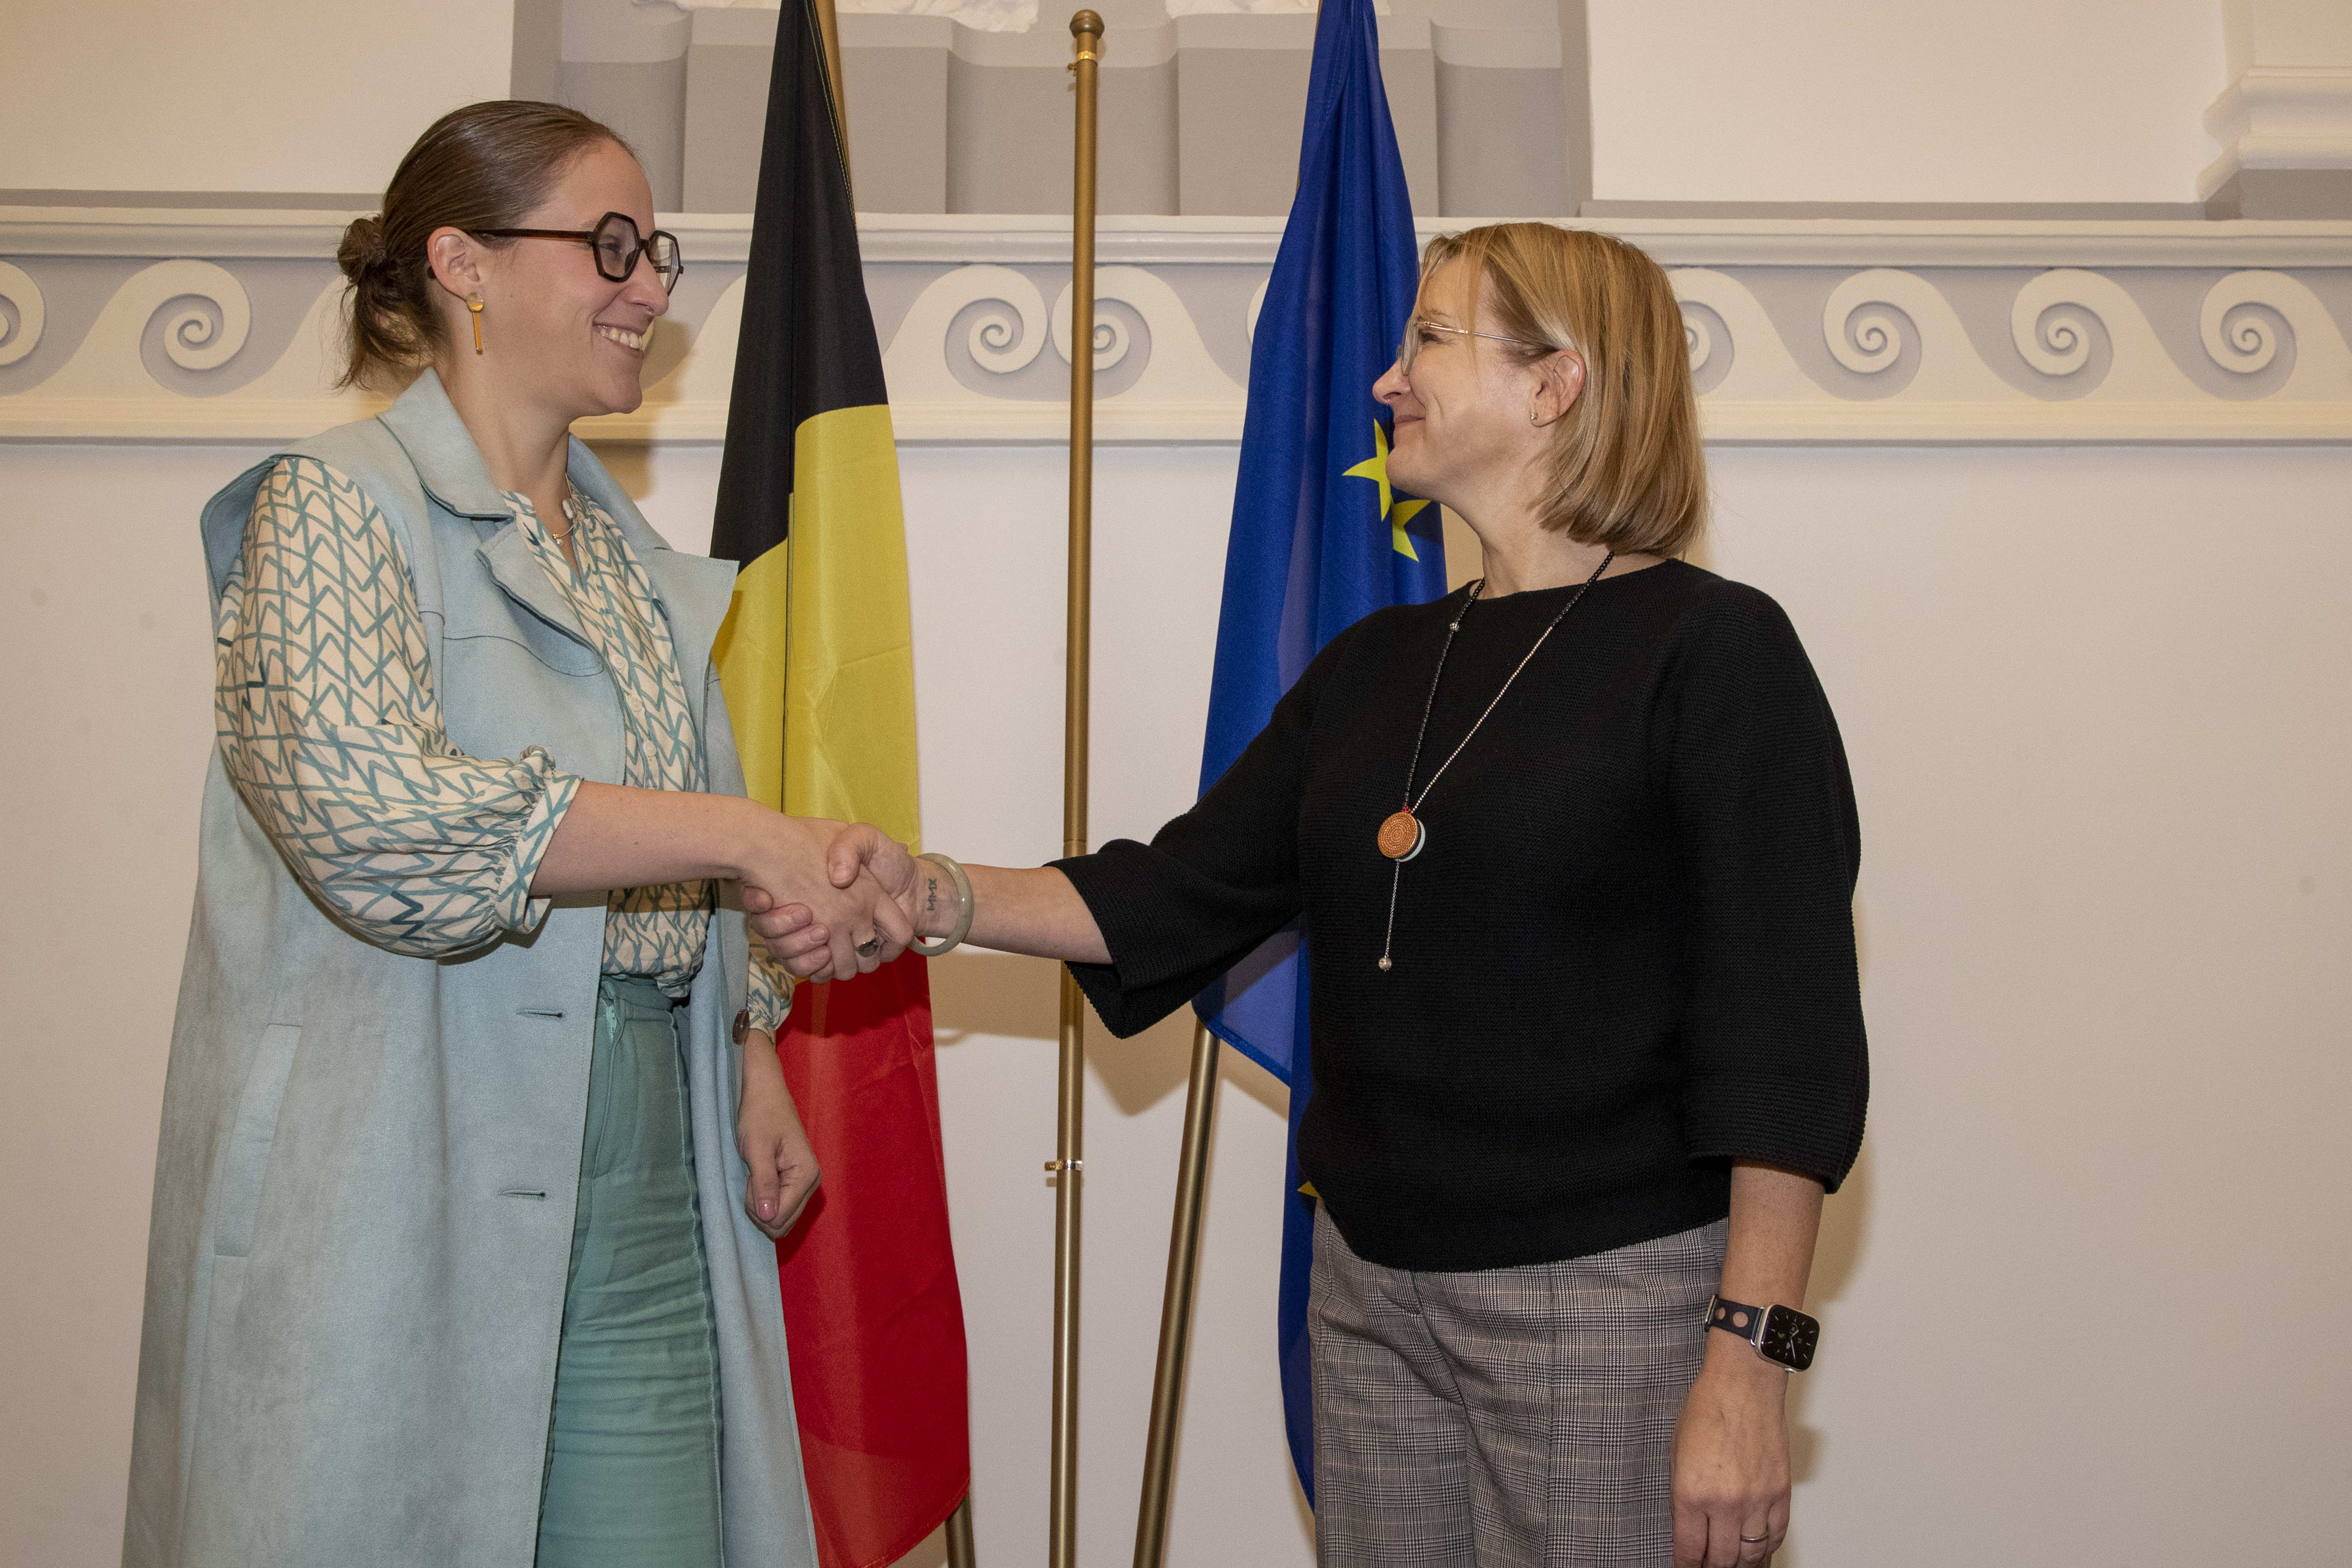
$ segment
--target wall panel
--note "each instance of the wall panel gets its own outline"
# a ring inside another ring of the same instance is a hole
[[[2340,1043],[2352,926],[2352,732],[2330,684],[2352,658],[2352,452],[2187,447],[1748,448],[1714,453],[1719,521],[1702,559],[1780,597],[1802,632],[1844,729],[1864,812],[1861,926],[1876,1086],[1864,1166],[1830,1208],[1815,1301],[1827,1327],[1822,1363],[1797,1384],[1797,1568],[2067,1568],[2105,1557],[2168,1568],[2310,1559],[2330,1536],[2336,1459],[2352,1441],[2352,1356],[2330,1324],[2352,1281],[2341,1247],[2352,1192],[2329,1119],[2352,1091]],[[188,895],[209,697],[194,510],[250,447],[42,447],[0,446],[0,580],[14,585],[0,721],[45,759],[0,781],[12,840],[0,971],[20,1007],[0,1049],[0,1189],[20,1288],[0,1294],[0,1522],[13,1561],[66,1565],[110,1561],[119,1528],[151,1152]],[[905,461],[928,835],[953,854],[1034,863],[1057,840],[1062,458],[1052,447],[910,447]],[[1046,964],[968,952],[935,966],[950,1190],[971,1323],[981,1546],[989,1562],[1042,1561],[1051,1197],[1038,1172],[1052,1135],[1054,990]],[[1211,446],[1105,447],[1099,499],[1095,817],[1098,836],[1145,833],[1191,795],[1198,756],[1234,454]],[[1310,1552],[1282,1459],[1270,1335],[1282,1097],[1262,1075],[1227,1065],[1171,1561],[1181,1568],[1305,1568]],[[1082,1510],[1084,1560],[1118,1561],[1129,1546],[1187,1043],[1181,1026],[1092,1047]],[[713,448],[615,447],[618,471],[681,546],[707,539]],[[2243,518],[2262,520],[2259,556],[2232,542]]]
[[[403,0],[394,28],[373,0],[241,0],[235,5],[192,5],[181,0],[111,0],[101,7],[63,0],[12,0],[0,10],[0,189],[358,193],[380,191],[401,154],[434,117],[471,100],[507,96],[511,68],[512,0]]]
[[[2196,176],[2215,153],[2199,118],[2226,81],[2215,0],[1990,0],[1960,6],[1932,0],[1822,0],[1768,7],[1716,0],[1658,6],[1637,0],[1588,0],[1592,51],[1595,199],[1602,201],[1915,203],[2197,203]]]

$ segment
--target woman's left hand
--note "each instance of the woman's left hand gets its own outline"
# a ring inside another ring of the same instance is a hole
[[[1779,1550],[1786,1535],[1790,1517],[1790,1486],[1785,1414],[1787,1374],[1727,1335],[1710,1332],[1706,1360],[1685,1401],[1675,1432],[1672,1468],[1675,1568],[1752,1568]]]
[[[787,1235],[820,1184],[820,1171],[775,1055],[772,1037],[765,1031],[746,1031],[742,1046],[742,1080],[737,1126],[738,1145],[751,1171],[744,1201],[747,1213],[761,1231],[778,1241]]]

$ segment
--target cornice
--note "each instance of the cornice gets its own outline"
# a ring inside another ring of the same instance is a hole
[[[2230,221],[1622,217],[1546,220],[1607,232],[1640,245],[1667,266],[1820,267],[2319,267],[2352,265],[2352,221]],[[246,258],[331,260],[344,226],[360,213],[290,209],[0,206],[0,256]],[[1053,265],[1068,259],[1072,226],[1067,216],[869,214],[859,215],[860,245],[866,263]],[[1100,219],[1097,250],[1102,265],[1272,265],[1284,222],[1276,217],[1123,216]],[[674,214],[661,216],[693,262],[740,265],[748,259],[751,215]],[[1416,224],[1422,238],[1501,219],[1446,217]]]
[[[1628,217],[1590,225],[1636,242],[1664,264],[1680,300],[1706,436],[1726,444],[2352,442],[2352,223]],[[0,440],[148,442],[288,439],[374,410],[378,403],[331,390],[341,287],[331,258],[348,215],[296,209],[0,208]],[[1066,437],[1067,218],[865,215],[859,226],[898,438],[908,443],[1056,444]],[[1106,442],[1230,443],[1239,438],[1256,300],[1282,235],[1277,219],[1112,217],[1100,229],[1097,437]],[[640,410],[582,424],[583,435],[614,441],[711,443],[724,437],[750,233],[748,216],[681,215],[665,220],[709,272],[693,310],[669,324]],[[1423,224],[1424,236],[1472,221],[1447,218]]]

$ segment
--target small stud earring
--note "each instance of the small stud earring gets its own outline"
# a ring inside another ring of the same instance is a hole
[[[1539,426],[1541,422],[1538,409],[1531,404],[1529,414],[1529,421],[1531,426]]]
[[[478,293],[467,296],[467,304],[471,314],[474,342],[474,351],[478,356],[484,353],[481,325],[481,314],[485,304]]]

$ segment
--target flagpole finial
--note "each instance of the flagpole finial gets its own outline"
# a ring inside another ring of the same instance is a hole
[[[1075,14],[1070,21],[1069,28],[1074,37],[1083,38],[1090,35],[1098,39],[1105,32],[1105,25],[1100,16],[1091,9],[1082,9]]]

